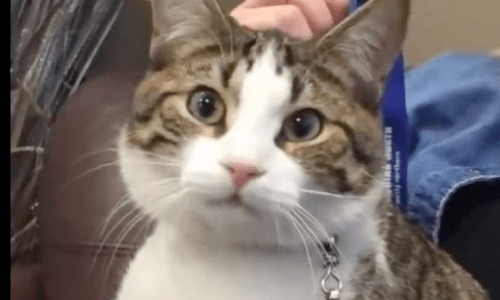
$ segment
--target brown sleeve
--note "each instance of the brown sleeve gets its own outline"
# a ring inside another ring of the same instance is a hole
[[[130,205],[123,206],[118,209],[100,237],[106,219],[125,194],[116,163],[116,140],[118,131],[125,121],[131,109],[135,87],[144,76],[145,72],[135,72],[108,74],[87,83],[64,106],[52,128],[48,142],[45,165],[41,175],[40,202],[40,223],[42,235],[41,241],[43,272],[43,284],[47,300],[109,300],[113,298],[127,264],[143,238],[145,226],[140,222],[134,225],[119,244],[119,239],[137,215]],[[116,223],[116,228],[104,239]]]

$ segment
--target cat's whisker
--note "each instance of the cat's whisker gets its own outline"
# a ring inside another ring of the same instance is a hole
[[[134,160],[128,159],[126,162],[126,164],[138,164],[149,165],[168,166],[182,167],[183,166],[179,163],[172,163],[168,162],[168,163],[163,162],[159,162],[142,160],[143,161],[138,160]]]
[[[139,214],[133,218],[129,223],[129,225],[122,230],[117,238],[119,238],[118,242],[116,243],[115,248],[112,253],[110,257],[110,260],[106,269],[104,278],[104,282],[107,282],[110,270],[119,247],[120,247],[122,243],[125,238],[138,223],[145,218],[147,217],[143,214]]]
[[[155,215],[163,212],[168,210],[177,203],[178,198],[171,196],[167,197],[163,196],[162,197],[158,197],[153,201],[150,202],[144,205],[148,208],[148,210],[155,211]],[[181,190],[174,190],[174,194],[178,193]]]
[[[169,209],[173,205],[174,205],[179,198],[182,197],[182,192],[187,191],[177,186],[173,188],[168,186],[167,188],[171,188],[165,191],[160,195],[154,198],[149,200],[148,202],[144,204],[144,208],[155,211],[163,211]]]
[[[224,61],[227,61],[227,56],[221,41],[218,35],[211,29],[209,31],[213,37],[216,41],[219,48],[223,57]]]
[[[234,41],[233,32],[231,26],[227,20],[227,19],[218,2],[219,1],[213,0],[212,1],[212,2],[216,8],[218,13],[219,13],[224,23],[224,24],[228,31],[230,36],[230,43],[231,43],[230,47],[231,55],[231,59],[234,60]]]
[[[274,220],[276,231],[278,244],[278,248],[281,244],[280,233],[278,221],[278,218],[274,218]],[[284,210],[281,207],[280,203],[276,203],[276,205],[278,208],[278,210]],[[279,247],[278,250],[279,252]]]
[[[324,253],[328,253],[328,252],[325,248],[322,242],[312,229],[308,226],[304,219],[295,211],[292,210],[291,213],[295,216],[297,221],[302,224],[303,228],[308,232],[309,232],[308,236],[310,239],[313,245],[315,244],[318,246],[314,248],[318,249],[318,254],[322,259]],[[324,251],[323,255],[319,250],[318,247],[319,247]]]
[[[118,220],[108,232],[106,235],[100,242],[99,248],[97,250],[93,260],[90,267],[91,271],[95,265],[97,261],[97,259],[100,253],[103,249],[105,245],[110,238],[112,233],[117,229],[119,225],[134,213],[138,212],[140,210],[136,207],[133,207],[133,208]]]
[[[323,253],[321,253],[321,249],[322,250],[326,253],[326,249],[324,247],[322,242],[321,242],[310,228],[302,219],[294,215],[294,219],[297,221],[298,225],[302,228],[303,232],[317,253],[319,258],[323,259]]]
[[[114,241],[118,240],[115,244],[119,246],[122,243],[124,238],[127,236],[130,231],[138,222],[138,220],[145,218],[145,214],[141,213],[139,209],[135,209],[128,213],[129,217],[132,213],[136,212],[137,213],[128,223],[119,233],[114,240]],[[116,252],[115,250],[114,253]]]
[[[154,222],[154,221],[146,217],[145,217],[143,223],[138,231],[137,235],[132,238],[131,240],[135,242],[141,237],[142,238],[144,238],[148,232],[147,230],[151,228]]]
[[[151,156],[159,159],[166,162],[173,163],[181,164],[183,163],[179,160],[175,159],[171,157],[164,156],[153,153],[141,151],[137,150],[136,153],[140,153],[145,155],[146,156]]]
[[[330,55],[334,50],[345,52],[350,52],[352,53],[360,51],[351,46],[346,43],[339,43],[341,44],[337,44],[332,48],[322,53],[321,55],[317,56],[307,69],[306,69],[304,78],[305,77],[306,79],[310,72],[313,67],[317,66],[317,62],[320,61],[326,56]],[[323,41],[323,39],[328,35],[325,35],[322,40],[318,41],[318,45],[320,45]]]
[[[291,214],[288,214],[289,217],[299,236],[303,243],[311,274],[312,284],[313,287],[316,283],[316,278],[314,272],[314,268],[312,262],[311,256],[309,250],[306,239],[304,238],[303,233],[301,230],[300,224],[298,222]]]
[[[133,207],[133,208],[119,219],[108,232],[104,237],[102,240],[102,244],[106,243],[106,241],[110,238],[112,233],[117,229],[119,225],[134,213],[139,212],[140,210],[139,208],[135,207]]]
[[[147,189],[154,188],[152,187],[160,186],[160,188],[162,188],[161,184],[162,185],[169,183],[174,183],[179,182],[180,178],[181,177],[171,177],[163,179],[153,182],[148,182],[148,183],[143,185],[142,188]],[[162,187],[168,187],[170,186],[166,185]]]
[[[176,162],[181,163],[181,161],[170,156],[166,156],[154,153],[150,151],[146,151],[141,149],[137,147],[127,147],[127,152],[134,152],[132,153],[142,154],[146,156],[150,156],[157,157],[157,158],[171,162]],[[138,134],[135,132],[130,132],[125,134],[128,135],[126,136],[131,137]],[[184,135],[183,137],[183,141],[187,141],[186,137]],[[118,148],[116,148],[116,152],[118,152]],[[114,148],[108,148],[112,150]]]
[[[112,218],[120,209],[128,204],[132,203],[132,201],[129,195],[125,194],[113,207],[111,211],[106,218],[103,225],[98,237],[101,238],[103,235],[108,225]]]
[[[360,197],[358,196],[349,195],[337,194],[321,191],[317,190],[305,189],[300,189],[301,192],[305,193],[318,195],[325,196],[333,198],[342,199],[360,199]]]
[[[297,211],[296,212],[300,214],[304,217],[310,222],[317,227],[318,230],[323,234],[324,234],[327,239],[329,238],[329,235],[324,226],[310,213],[307,210],[300,206],[297,206],[293,208]]]
[[[135,149],[127,149],[128,152],[131,152],[144,155],[145,156],[150,156],[166,161],[166,162],[177,163],[181,164],[182,162],[179,160],[172,157],[160,155],[155,153],[149,152],[143,150]]]
[[[93,173],[109,167],[118,166],[121,162],[117,160],[111,162],[102,164],[84,171],[79,175],[71,180],[70,180],[58,188],[54,193],[56,194],[62,192],[68,188],[75,183],[87,176]],[[156,165],[169,166],[167,167],[178,166],[171,164],[159,163],[155,162],[142,162],[145,164]],[[181,166],[179,165],[178,165],[179,168]]]
[[[90,276],[92,271],[95,266],[97,259],[98,256],[102,249],[104,245],[108,235],[103,239],[102,238],[105,232],[106,232],[106,228],[114,215],[123,207],[127,204],[131,203],[132,202],[131,198],[127,199],[128,195],[126,195],[120,199],[113,207],[111,211],[108,215],[104,221],[104,223],[98,235],[98,241],[99,247],[96,252],[89,268],[87,276]],[[111,230],[110,232],[114,231],[115,225]],[[119,223],[121,222],[121,218],[118,222]]]
[[[326,230],[322,224],[311,214],[308,211],[301,207],[295,207],[299,209],[294,212],[299,213],[304,217],[308,219],[311,223],[315,224],[318,229],[325,235],[326,239],[327,242],[331,237]],[[340,251],[338,247],[336,247],[336,251],[339,257],[342,257],[343,255]],[[323,243],[320,242],[323,251],[327,252],[323,244]]]
[[[329,240],[330,236],[323,225],[310,213],[308,211],[298,204],[294,204],[291,209],[286,211],[286,215],[287,214],[294,218],[305,231],[306,235],[309,239],[313,245],[317,245],[316,250],[318,251],[318,255],[323,259],[323,254],[319,251],[319,247],[324,253],[328,253],[322,241],[314,231],[307,223],[308,220],[319,232],[325,236],[325,241]],[[307,234],[308,231],[311,234]]]
[[[363,175],[364,174],[370,178],[375,180],[377,179],[376,176],[373,175],[369,173],[365,170],[362,170]]]
[[[55,194],[59,193],[65,190],[75,183],[76,182],[89,175],[93,173],[102,169],[114,166],[116,166],[120,163],[117,161],[113,161],[113,162],[101,164],[101,165],[94,167],[84,171],[78,176],[74,179],[70,180],[57,189],[56,188]]]
[[[102,149],[90,152],[82,155],[75,159],[72,163],[72,164],[76,164],[88,158],[102,153],[111,152],[116,153],[118,152],[118,148],[104,148],[106,149]]]
[[[137,135],[139,134],[135,131],[127,131],[129,130],[125,131],[125,137],[127,138],[131,138],[139,136]]]

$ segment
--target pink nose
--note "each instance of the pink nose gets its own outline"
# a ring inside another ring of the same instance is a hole
[[[237,191],[238,191],[251,179],[261,175],[259,171],[255,166],[246,164],[238,163],[234,163],[227,166],[227,168],[231,176],[233,184]]]

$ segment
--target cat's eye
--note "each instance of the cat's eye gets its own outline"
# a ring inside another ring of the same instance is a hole
[[[284,122],[283,129],[283,134],[286,139],[294,142],[305,141],[310,140],[318,136],[321,131],[322,127],[322,116],[316,111],[312,109],[305,109],[297,112],[292,115]]]
[[[201,90],[193,93],[190,97],[187,104],[189,110],[192,115],[202,122],[206,124],[212,125],[220,121],[224,115],[225,108],[219,96],[215,92],[208,90]]]

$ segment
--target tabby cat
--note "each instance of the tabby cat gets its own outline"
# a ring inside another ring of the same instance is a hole
[[[298,41],[274,31],[252,32],[242,27],[229,16],[225,15],[214,0],[152,0],[154,30],[151,52],[155,67],[137,89],[133,114],[119,137],[119,160],[123,179],[134,202],[143,213],[156,222],[155,230],[132,260],[118,291],[117,300],[226,300],[284,299],[288,300],[351,299],[487,299],[487,295],[476,281],[444,252],[431,243],[392,206],[383,185],[384,155],[381,117],[378,107],[386,76],[404,40],[409,12],[409,0],[372,0],[333,29],[309,41]]]

